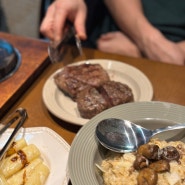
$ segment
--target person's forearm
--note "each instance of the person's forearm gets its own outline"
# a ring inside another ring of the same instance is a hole
[[[122,32],[126,33],[129,38],[136,44],[142,54],[146,57],[153,60],[161,61],[180,65],[184,65],[184,52],[183,54],[184,45],[183,43],[179,43],[179,47],[177,47],[177,44],[165,38],[165,36],[156,28],[148,21],[143,12],[141,1],[142,0],[104,0],[112,15],[117,24]]]
[[[151,33],[152,30],[152,33],[155,29],[154,28],[145,17],[142,9],[142,5],[140,0],[104,0],[107,6],[116,22],[120,29],[125,33],[140,47],[142,47],[143,46],[139,46],[142,44],[143,40],[147,33]]]
[[[178,42],[177,44],[184,52],[184,56],[185,54],[185,41],[180,41],[182,42]]]
[[[184,57],[184,66],[185,64],[185,41],[182,41],[177,43],[178,47],[181,47],[179,48],[183,51]]]

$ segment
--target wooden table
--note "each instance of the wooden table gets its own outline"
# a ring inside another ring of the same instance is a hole
[[[169,102],[185,106],[185,67],[161,63],[148,60],[141,58],[134,58],[123,56],[108,54],[96,50],[90,49],[84,49],[85,56],[82,57],[78,57],[74,60],[71,59],[69,53],[66,57],[63,62],[55,64],[51,64],[42,71],[36,80],[33,81],[32,84],[9,109],[6,113],[2,118],[6,117],[9,113],[13,112],[16,108],[21,107],[26,109],[29,117],[25,124],[25,127],[32,127],[43,126],[48,127],[52,129],[65,139],[69,144],[71,144],[77,132],[81,126],[73,125],[58,119],[49,113],[44,104],[42,98],[42,92],[43,86],[50,75],[58,69],[69,63],[76,62],[81,60],[90,59],[109,59],[121,61],[125,63],[129,64],[137,68],[143,72],[150,80],[153,86],[154,92],[154,96],[153,100]],[[36,54],[39,50],[42,55],[40,56],[37,54],[37,60],[43,60],[43,55],[46,60],[47,56],[47,44],[37,40],[26,38],[21,38],[21,40],[28,41],[30,47],[20,47],[21,43],[15,41],[20,40],[20,37],[14,36],[10,36],[9,39],[10,41],[14,42],[15,46],[20,49],[22,53],[29,53],[29,49],[32,53],[33,56],[35,50]],[[28,55],[27,57],[32,57]]]

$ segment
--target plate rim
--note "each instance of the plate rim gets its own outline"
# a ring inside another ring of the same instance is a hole
[[[68,122],[72,124],[82,126],[88,122],[89,120],[90,119],[85,119],[81,117],[76,117],[72,116],[72,119],[69,114],[65,112],[55,103],[55,106],[57,106],[57,111],[55,107],[55,110],[51,108],[53,104],[55,98],[53,98],[53,99],[52,103],[48,101],[49,91],[48,93],[47,89],[52,82],[53,76],[60,71],[66,66],[62,67],[63,68],[58,69],[49,76],[47,80],[46,80],[42,90],[42,99],[47,109],[55,116],[60,119]],[[99,64],[103,63],[103,65],[109,66],[111,69],[110,65],[113,65],[122,66],[123,69],[125,66],[129,69],[133,70],[139,74],[145,81],[145,87],[147,87],[148,97],[144,97],[146,98],[139,101],[151,101],[154,95],[153,88],[152,84],[148,77],[139,69],[129,64],[115,60],[103,59],[88,59],[90,60],[85,60],[77,62],[67,65],[68,66],[81,65],[79,64],[86,63],[99,63]],[[50,95],[54,97],[55,93],[60,90],[55,86],[53,90],[50,93]]]
[[[157,118],[162,119],[166,119],[166,116],[170,115],[170,113],[172,113],[167,111],[168,109],[179,114],[181,113],[185,113],[185,106],[176,104],[174,103],[158,101],[154,101],[148,102],[150,101],[146,102],[135,102],[117,106],[107,110],[101,113],[93,118],[86,124],[80,129],[78,133],[73,140],[69,154],[68,163],[69,174],[71,181],[73,185],[87,185],[85,184],[92,185],[99,185],[95,175],[95,167],[94,160],[91,156],[95,155],[95,153],[98,147],[98,143],[96,139],[95,138],[95,128],[97,124],[97,122],[106,117],[112,117],[112,115],[117,114],[116,112],[117,110],[121,111],[122,108],[126,110],[126,108],[130,108],[131,109],[136,103],[138,107],[143,106],[147,108],[149,106],[152,110],[156,110],[160,112],[160,110],[154,108],[156,108],[161,107],[169,113],[163,116],[165,117],[159,117],[153,116],[153,119]],[[177,116],[172,119],[171,118],[175,115],[171,115],[170,119],[167,120],[172,121],[178,122],[182,121],[185,121],[185,115],[183,116]],[[83,159],[85,158],[85,161],[80,161],[78,160],[79,154],[82,160]],[[83,170],[84,171],[86,172],[86,176],[84,177]],[[88,175],[90,174],[94,174],[90,177]],[[80,168],[78,168],[79,164],[79,161],[80,163]],[[82,174],[83,178],[79,178]],[[88,151],[90,153],[84,153]],[[76,158],[73,158],[75,154]],[[89,130],[89,132],[86,131]],[[73,168],[72,166],[73,163]],[[80,151],[80,155],[79,152]]]

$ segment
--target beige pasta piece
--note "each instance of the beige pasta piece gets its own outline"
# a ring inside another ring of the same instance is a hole
[[[40,156],[40,152],[38,148],[33,144],[29,144],[31,145],[28,145],[21,150],[14,154],[9,157],[5,158],[0,167],[0,171],[2,171],[2,174],[6,177],[4,178],[9,178],[10,176],[14,174],[20,170],[28,164],[33,160],[38,157]]]
[[[12,144],[8,150],[6,156],[9,156],[13,154],[27,146],[26,140],[23,138],[22,138],[18,140],[12,143]]]
[[[26,167],[16,174],[11,177],[7,180],[8,184],[12,185],[43,185],[45,182],[49,174],[49,168],[45,165],[43,164],[41,159],[38,158],[32,162]]]
[[[25,183],[25,185],[43,185],[45,182],[50,172],[48,167],[44,164],[42,163],[38,165],[30,176]]]
[[[4,176],[1,174],[0,175],[0,185],[9,185],[6,180]]]

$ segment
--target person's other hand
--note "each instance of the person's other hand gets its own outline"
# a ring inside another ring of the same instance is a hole
[[[111,32],[101,35],[99,39],[97,41],[97,48],[102,51],[105,52],[117,54],[128,56],[139,57],[141,57],[141,54],[137,46],[125,35],[123,33],[119,31],[114,31],[116,32]]]
[[[40,32],[45,36],[51,40],[54,41],[59,41],[62,39],[65,28],[66,20],[67,20],[73,23],[75,28],[76,32],[80,39],[86,39],[85,23],[87,10],[86,6],[83,0],[55,0],[49,7],[43,20],[40,27]]]

